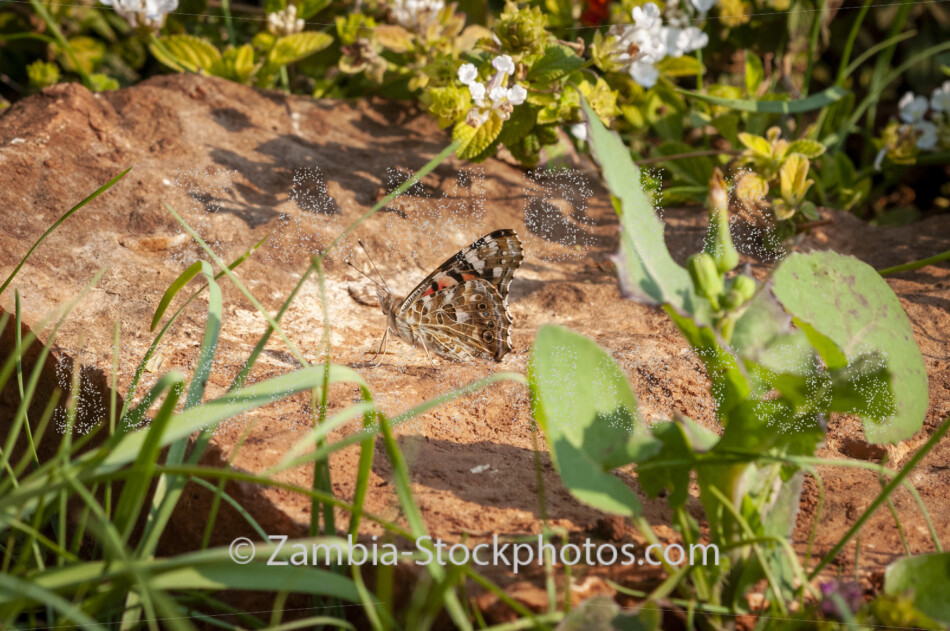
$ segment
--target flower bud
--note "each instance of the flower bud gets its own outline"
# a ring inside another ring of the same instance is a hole
[[[724,289],[723,279],[712,256],[706,252],[701,252],[688,258],[687,267],[695,288],[699,294],[709,299],[714,311],[720,311],[719,299]]]

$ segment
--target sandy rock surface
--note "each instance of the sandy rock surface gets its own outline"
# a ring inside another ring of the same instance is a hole
[[[274,314],[300,278],[310,260],[377,201],[451,142],[426,113],[389,101],[333,102],[259,91],[217,79],[183,75],[154,78],[130,89],[93,95],[77,84],[56,85],[0,114],[0,278],[6,277],[32,244],[61,214],[125,168],[133,168],[114,188],[69,219],[34,254],[0,302],[0,310],[12,311],[16,286],[30,328],[83,290],[100,269],[106,272],[66,319],[57,338],[56,364],[44,373],[44,389],[68,384],[72,362],[83,365],[85,419],[103,413],[115,322],[121,323],[119,389],[122,394],[154,335],[148,328],[164,289],[197,258],[208,258],[162,205],[169,203],[225,261],[232,261],[266,235],[271,237],[236,273],[264,307]],[[594,171],[583,161],[571,156],[574,170],[528,172],[496,159],[475,166],[451,159],[340,242],[327,259],[326,278],[333,361],[359,370],[390,415],[494,372],[523,371],[534,334],[545,323],[558,323],[586,334],[608,349],[629,376],[648,421],[683,413],[714,430],[713,403],[699,362],[661,311],[622,300],[608,257],[617,248],[617,220]],[[474,543],[499,535],[538,534],[544,518],[579,539],[589,536],[618,542],[639,540],[632,527],[575,501],[561,484],[541,441],[540,463],[546,512],[543,516],[526,388],[506,382],[451,402],[396,429],[413,479],[413,491],[432,537]],[[392,290],[403,295],[445,259],[484,233],[514,227],[524,242],[526,258],[510,289],[513,350],[501,363],[430,361],[422,350],[393,339],[378,368],[369,362],[386,326],[369,282],[343,263],[346,259],[373,273],[355,239],[362,239]],[[950,270],[945,263],[888,279],[910,317],[930,376],[930,408],[924,430],[908,442],[887,448],[867,446],[855,418],[833,418],[824,457],[878,460],[885,454],[898,466],[950,412]],[[203,462],[258,472],[276,464],[314,422],[309,395],[300,394],[226,422],[217,430]],[[950,249],[950,219],[945,215],[906,227],[878,229],[839,213],[806,239],[801,249],[837,249],[881,268]],[[225,305],[218,354],[205,397],[222,395],[266,327],[266,321],[232,283],[221,279]],[[856,470],[824,469],[826,496],[815,551],[828,550],[881,488],[873,474]],[[284,490],[232,484],[227,489],[272,534],[303,535],[310,520],[310,499]],[[159,347],[160,362],[139,389],[139,397],[163,371],[193,371],[207,316],[207,294],[201,294],[174,325]],[[316,277],[309,278],[281,323],[309,362],[319,362],[324,320]],[[945,442],[931,453],[912,476],[944,538],[950,534],[950,449]],[[195,548],[201,538],[210,494],[190,485],[160,546],[164,554]],[[902,551],[893,519],[883,510],[864,528],[860,571],[869,578]],[[706,221],[701,211],[666,210],[668,245],[679,262],[701,246]],[[366,511],[404,524],[384,449],[378,442]],[[275,335],[250,376],[255,382],[296,369],[299,363]],[[355,446],[333,454],[331,468],[334,492],[346,501],[353,495],[359,452]],[[894,496],[914,553],[931,549],[923,521],[909,493]],[[211,543],[220,545],[253,532],[235,511],[224,507]],[[815,485],[807,482],[794,543],[804,552],[817,501]],[[640,495],[661,539],[675,540],[665,502]],[[536,575],[495,575],[529,605],[538,599]],[[650,578],[646,569],[597,568],[590,573],[636,583]],[[342,385],[331,388],[331,415],[356,400],[357,388]],[[279,480],[310,488],[313,469],[301,466],[278,475]],[[852,572],[854,544],[840,556],[844,572]],[[172,304],[172,314],[200,284],[197,279]],[[7,390],[0,399],[4,418],[17,399]],[[383,531],[366,518],[359,529],[366,537]],[[8,353],[12,337],[8,328],[1,339],[0,356]],[[356,421],[333,434],[335,440],[358,429]],[[337,511],[337,529],[346,528],[347,514]],[[636,490],[633,470],[620,474]],[[700,502],[694,499],[689,510],[701,518]]]

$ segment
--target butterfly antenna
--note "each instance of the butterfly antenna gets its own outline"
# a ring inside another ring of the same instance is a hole
[[[390,291],[384,277],[382,276],[370,255],[369,255],[368,251],[362,243],[362,241],[358,239],[358,243],[363,250],[377,274],[383,282],[383,284],[388,291]]]
[[[346,261],[346,264],[350,266],[358,272],[376,285],[382,287],[379,282],[366,274],[361,270],[354,265],[350,261]]]

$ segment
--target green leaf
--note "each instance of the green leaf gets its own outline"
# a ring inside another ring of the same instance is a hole
[[[768,141],[763,137],[746,132],[738,133],[738,138],[741,143],[756,154],[764,158],[772,158],[772,148]]]
[[[504,121],[493,111],[487,120],[477,128],[473,128],[463,120],[456,124],[453,131],[453,140],[461,142],[456,153],[460,159],[471,159],[483,153],[498,137],[502,130]]]
[[[924,614],[945,625],[950,625],[950,602],[947,598],[947,586],[950,582],[950,552],[941,552],[908,557],[899,559],[887,567],[884,578],[884,593],[891,595],[899,595],[911,592],[913,604]]]
[[[326,33],[309,31],[279,37],[268,55],[268,63],[275,66],[287,65],[298,61],[329,46],[333,40],[332,36]]]
[[[866,437],[871,443],[894,442],[909,438],[922,426],[928,405],[928,380],[921,353],[914,340],[913,329],[897,298],[887,284],[873,268],[855,258],[831,252],[815,252],[808,254],[794,253],[780,265],[774,276],[774,290],[777,298],[793,316],[833,342],[850,362],[867,352],[879,351],[891,375],[891,388],[896,402],[896,414],[886,419],[863,417]]]
[[[706,429],[684,416],[673,421],[656,423],[651,428],[653,435],[662,445],[659,451],[649,459],[639,464],[677,460],[680,464],[664,464],[659,467],[653,467],[638,474],[638,480],[642,488],[652,497],[657,497],[662,490],[669,490],[668,502],[672,507],[683,506],[689,497],[688,490],[696,452],[705,452],[712,448],[719,439],[718,435]]]
[[[615,467],[646,459],[661,447],[648,432],[639,416],[637,401],[624,375],[609,354],[588,338],[558,326],[548,325],[539,330],[532,352],[528,372],[534,415],[551,448],[552,458],[565,485],[577,499],[601,510],[622,515],[640,514],[641,506],[635,494],[609,470]]]
[[[786,151],[786,155],[790,155],[793,153],[799,153],[810,159],[814,159],[824,154],[826,149],[824,145],[817,141],[810,139],[801,139],[791,142]]]
[[[264,13],[267,14],[279,12],[283,11],[286,8],[287,4],[286,0],[264,0]]]
[[[221,60],[221,54],[208,40],[190,35],[170,35],[158,38],[159,46],[155,42],[149,43],[149,50],[161,63],[178,72],[197,72],[200,68],[210,72]]]
[[[745,55],[745,84],[747,96],[751,99],[755,99],[757,94],[758,89],[764,79],[764,69],[760,58],[752,50],[746,50]]]
[[[749,100],[722,98],[708,95],[697,92],[679,89],[677,90],[691,98],[741,111],[777,114],[796,114],[821,109],[843,98],[850,93],[846,90],[838,86],[832,86],[823,91],[814,94],[802,99],[793,101],[757,100]]]
[[[621,289],[625,297],[649,304],[669,304],[681,313],[696,313],[708,308],[708,303],[704,306],[695,293],[687,270],[676,263],[667,249],[663,236],[664,226],[654,211],[653,204],[642,187],[640,171],[633,162],[627,148],[617,133],[607,130],[582,96],[582,107],[589,125],[591,150],[601,169],[605,183],[616,200],[615,205],[622,225],[620,251],[612,258],[618,267]]]
[[[532,83],[539,84],[546,84],[561,78],[583,66],[585,62],[571,48],[558,44],[552,44],[545,47],[543,56],[531,66],[527,74],[527,80]]]
[[[535,127],[540,109],[536,106],[525,103],[514,107],[509,119],[504,122],[501,132],[499,136],[499,141],[507,147],[511,147],[520,140]]]
[[[255,71],[254,50],[250,44],[244,44],[242,46],[225,50],[222,56],[222,61],[214,71],[215,75],[224,77],[240,83],[247,84]]]
[[[306,20],[328,7],[331,4],[332,0],[302,0],[298,5],[298,17],[302,19]]]
[[[660,73],[667,77],[674,78],[688,76],[694,77],[704,71],[702,64],[695,57],[689,56],[682,56],[680,57],[667,57],[660,61],[656,66]]]

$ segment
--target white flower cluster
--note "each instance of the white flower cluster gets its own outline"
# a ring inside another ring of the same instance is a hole
[[[487,120],[493,111],[498,113],[502,120],[508,120],[514,106],[524,103],[528,93],[522,85],[516,84],[510,87],[506,86],[507,78],[515,73],[515,66],[511,57],[505,54],[494,57],[492,64],[496,71],[486,85],[478,81],[478,72],[474,64],[468,63],[459,68],[458,77],[461,83],[468,86],[474,105],[470,110],[466,119],[467,124],[476,129]]]
[[[392,9],[392,18],[399,24],[407,28],[415,28],[425,24],[428,17],[433,16],[445,7],[445,0],[393,0]]]
[[[911,125],[914,129],[920,133],[916,141],[917,148],[927,151],[934,150],[938,143],[939,138],[950,134],[950,81],[946,81],[939,87],[934,90],[929,101],[926,97],[907,92],[898,103],[900,119],[907,125]],[[925,120],[929,107],[932,111],[931,120]]]
[[[157,30],[163,26],[166,14],[176,10],[178,6],[178,0],[100,0],[105,6],[112,6],[119,15],[128,21],[133,28],[141,26]]]
[[[709,36],[696,26],[689,25],[690,18],[678,6],[678,1],[667,3],[667,25],[664,26],[659,7],[652,2],[632,8],[633,25],[614,25],[608,33],[616,37],[618,47],[622,50],[616,58],[624,64],[632,78],[643,87],[652,88],[660,75],[656,64],[666,57],[680,57],[687,53],[704,48],[708,44]],[[700,15],[704,15],[715,4],[716,0],[690,0]]]
[[[297,18],[297,7],[292,4],[288,4],[284,10],[267,14],[267,30],[272,34],[278,36],[283,36],[298,33],[303,31],[305,27],[305,21],[301,18]]]

